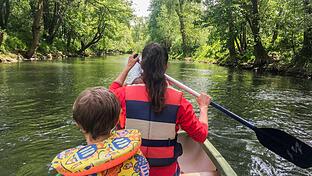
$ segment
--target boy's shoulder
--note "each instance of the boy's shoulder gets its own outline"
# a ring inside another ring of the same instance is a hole
[[[112,136],[102,142],[94,144],[83,146],[79,146],[74,148],[68,149],[60,153],[56,156],[52,162],[50,172],[51,174],[58,173],[64,174],[77,172],[88,175],[86,174],[98,173],[107,170],[111,169],[119,165],[124,165],[124,163],[131,162],[131,163],[136,162],[143,167],[148,166],[147,162],[139,163],[139,162],[147,159],[141,154],[139,149],[141,144],[141,133],[137,130],[127,129],[125,130],[120,130],[113,132]]]

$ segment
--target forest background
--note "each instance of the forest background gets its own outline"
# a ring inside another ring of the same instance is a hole
[[[58,59],[73,56],[87,56],[139,52],[148,42],[158,42],[165,46],[168,50],[172,59],[197,61],[250,69],[287,73],[304,76],[311,78],[312,72],[312,0],[179,0],[151,0],[149,9],[150,13],[148,17],[141,17],[135,16],[131,7],[133,2],[128,0],[0,0],[0,62],[24,60],[45,60]]]

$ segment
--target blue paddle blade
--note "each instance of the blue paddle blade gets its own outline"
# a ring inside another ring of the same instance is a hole
[[[277,129],[269,128],[257,128],[253,131],[255,131],[258,139],[261,144],[278,155],[298,166],[305,169],[311,167],[312,167],[312,147],[303,142],[287,133]]]

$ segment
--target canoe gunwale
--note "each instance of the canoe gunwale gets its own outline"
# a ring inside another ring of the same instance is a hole
[[[236,172],[233,169],[225,159],[219,152],[212,144],[207,138],[205,141],[201,146],[204,151],[208,156],[211,160],[221,175],[230,176],[237,176]],[[178,135],[186,135],[188,134],[184,131],[180,131],[179,130]]]
[[[212,144],[207,138],[203,144],[201,144],[201,145],[203,149],[207,154],[212,161],[216,167],[221,173],[222,175],[229,176],[235,176],[237,175],[235,171],[233,169],[225,159],[219,152]]]

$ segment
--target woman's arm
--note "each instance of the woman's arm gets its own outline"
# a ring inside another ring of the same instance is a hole
[[[202,94],[201,95],[198,99],[198,102],[200,110],[200,114],[199,118],[197,118],[195,112],[194,112],[192,104],[183,97],[182,96],[181,104],[178,110],[177,117],[177,125],[180,125],[181,128],[188,133],[189,136],[196,141],[199,142],[203,143],[206,139],[208,134],[208,117],[207,113],[208,109],[208,106],[210,102],[210,98],[208,95]]]
[[[132,68],[137,62],[139,57],[133,57],[136,55],[134,54],[130,56],[128,60],[128,62],[126,66],[116,79],[113,81],[120,84],[121,85],[123,85],[126,78],[129,72]]]

